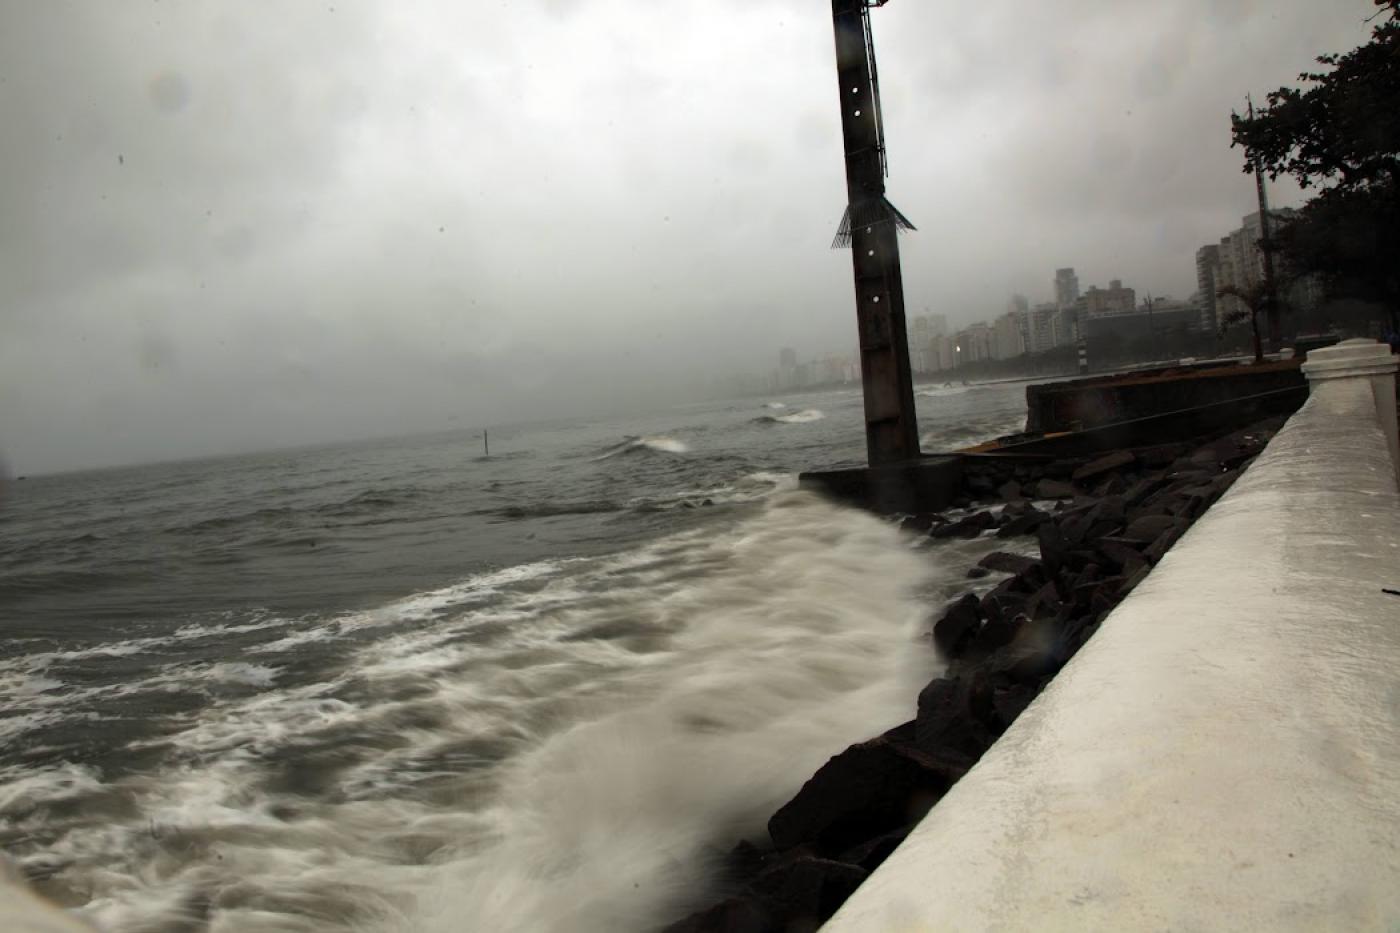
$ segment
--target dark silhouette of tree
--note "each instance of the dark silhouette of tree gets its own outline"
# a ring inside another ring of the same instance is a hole
[[[1231,285],[1221,287],[1217,292],[1218,296],[1235,296],[1245,307],[1244,311],[1237,310],[1225,314],[1220,321],[1220,330],[1222,334],[1231,327],[1247,319],[1252,329],[1254,356],[1254,363],[1262,363],[1264,359],[1261,336],[1258,323],[1259,315],[1265,311],[1268,303],[1267,289],[1264,283],[1260,282],[1246,288],[1241,288]]]
[[[1400,0],[1377,0],[1377,21],[1369,42],[1343,55],[1323,55],[1317,60],[1326,70],[1299,75],[1306,89],[1283,87],[1268,94],[1268,105],[1249,116],[1232,115],[1233,144],[1244,148],[1246,173],[1258,165],[1272,178],[1290,174],[1304,188],[1320,189],[1291,222],[1283,225],[1263,248],[1276,250],[1295,276],[1314,274],[1322,278],[1330,293],[1381,303],[1394,319],[1400,310],[1400,281],[1394,261],[1400,250],[1400,98]]]

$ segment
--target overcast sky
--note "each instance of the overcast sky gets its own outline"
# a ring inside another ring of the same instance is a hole
[[[849,254],[828,249],[845,204],[829,4],[821,0],[558,0],[297,3],[0,0],[0,453],[20,474],[619,408],[682,393],[711,375],[771,369],[783,345],[805,358],[855,347]],[[1294,78],[1321,51],[1344,51],[1366,40],[1372,0],[1056,0],[895,0],[873,13],[890,150],[890,198],[920,229],[901,240],[908,310],[945,312],[956,325],[999,314],[1014,291],[1045,301],[1056,266],[1074,265],[1084,286],[1119,278],[1139,289],[1186,298],[1194,289],[1194,249],[1229,232],[1252,207],[1253,187],[1229,141],[1229,109]]]

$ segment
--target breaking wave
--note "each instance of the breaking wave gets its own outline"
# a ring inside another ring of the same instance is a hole
[[[606,449],[592,459],[602,460],[620,456],[644,453],[660,453],[676,455],[687,453],[690,449],[688,445],[681,441],[669,436],[660,435],[656,436],[631,437]]]
[[[131,745],[150,765],[121,775],[70,763],[0,772],[7,837],[32,841],[22,867],[49,890],[110,931],[186,929],[440,931],[493,930],[646,930],[691,908],[711,847],[760,830],[767,815],[833,752],[908,717],[915,689],[932,673],[933,653],[917,649],[927,609],[916,593],[937,578],[938,568],[888,523],[793,492],[774,495],[762,511],[726,529],[698,528],[611,557],[539,562],[501,570],[329,622],[269,629],[256,661],[156,668],[125,687],[156,698],[164,691],[210,690],[215,702],[173,718],[166,733]],[[314,639],[318,658],[339,643],[341,659],[307,680],[288,677]],[[35,664],[25,689],[54,696],[42,664]],[[771,489],[780,475],[755,477],[752,485]],[[133,641],[132,650],[160,651],[160,645]]]
[[[788,414],[778,415],[764,415],[754,419],[754,423],[777,424],[801,424],[815,422],[825,418],[825,413],[817,409],[806,409]]]

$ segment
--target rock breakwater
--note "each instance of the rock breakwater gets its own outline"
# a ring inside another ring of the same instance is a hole
[[[825,922],[1010,725],[1198,518],[1229,488],[1285,420],[1272,418],[1222,436],[1114,451],[1090,458],[1038,461],[972,456],[964,470],[963,493],[950,512],[909,515],[901,520],[906,531],[935,538],[1014,538],[1034,556],[1009,550],[989,552],[967,574],[984,582],[931,614],[930,643],[946,662],[945,670],[919,692],[912,720],[832,756],[768,822],[768,839],[743,841],[721,858],[722,867],[711,905],[669,926],[668,933],[760,933],[815,929]]]

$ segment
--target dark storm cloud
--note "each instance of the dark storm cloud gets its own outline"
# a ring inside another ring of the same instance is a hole
[[[0,0],[0,116],[0,451],[24,472],[647,404],[688,393],[714,376],[766,368],[780,345],[811,355],[853,347],[848,257],[827,250],[844,202],[827,5],[793,1],[640,4],[609,0],[527,0],[498,4],[117,4]],[[908,305],[965,321],[997,313],[1012,290],[1045,297],[1053,267],[1074,264],[1087,284],[1117,277],[1153,292],[1190,293],[1194,248],[1227,232],[1250,207],[1252,189],[1228,143],[1228,113],[1244,96],[1288,82],[1316,53],[1361,42],[1370,2],[1191,3],[933,4],[896,0],[875,13],[892,155],[891,197],[921,228],[905,240]]]

